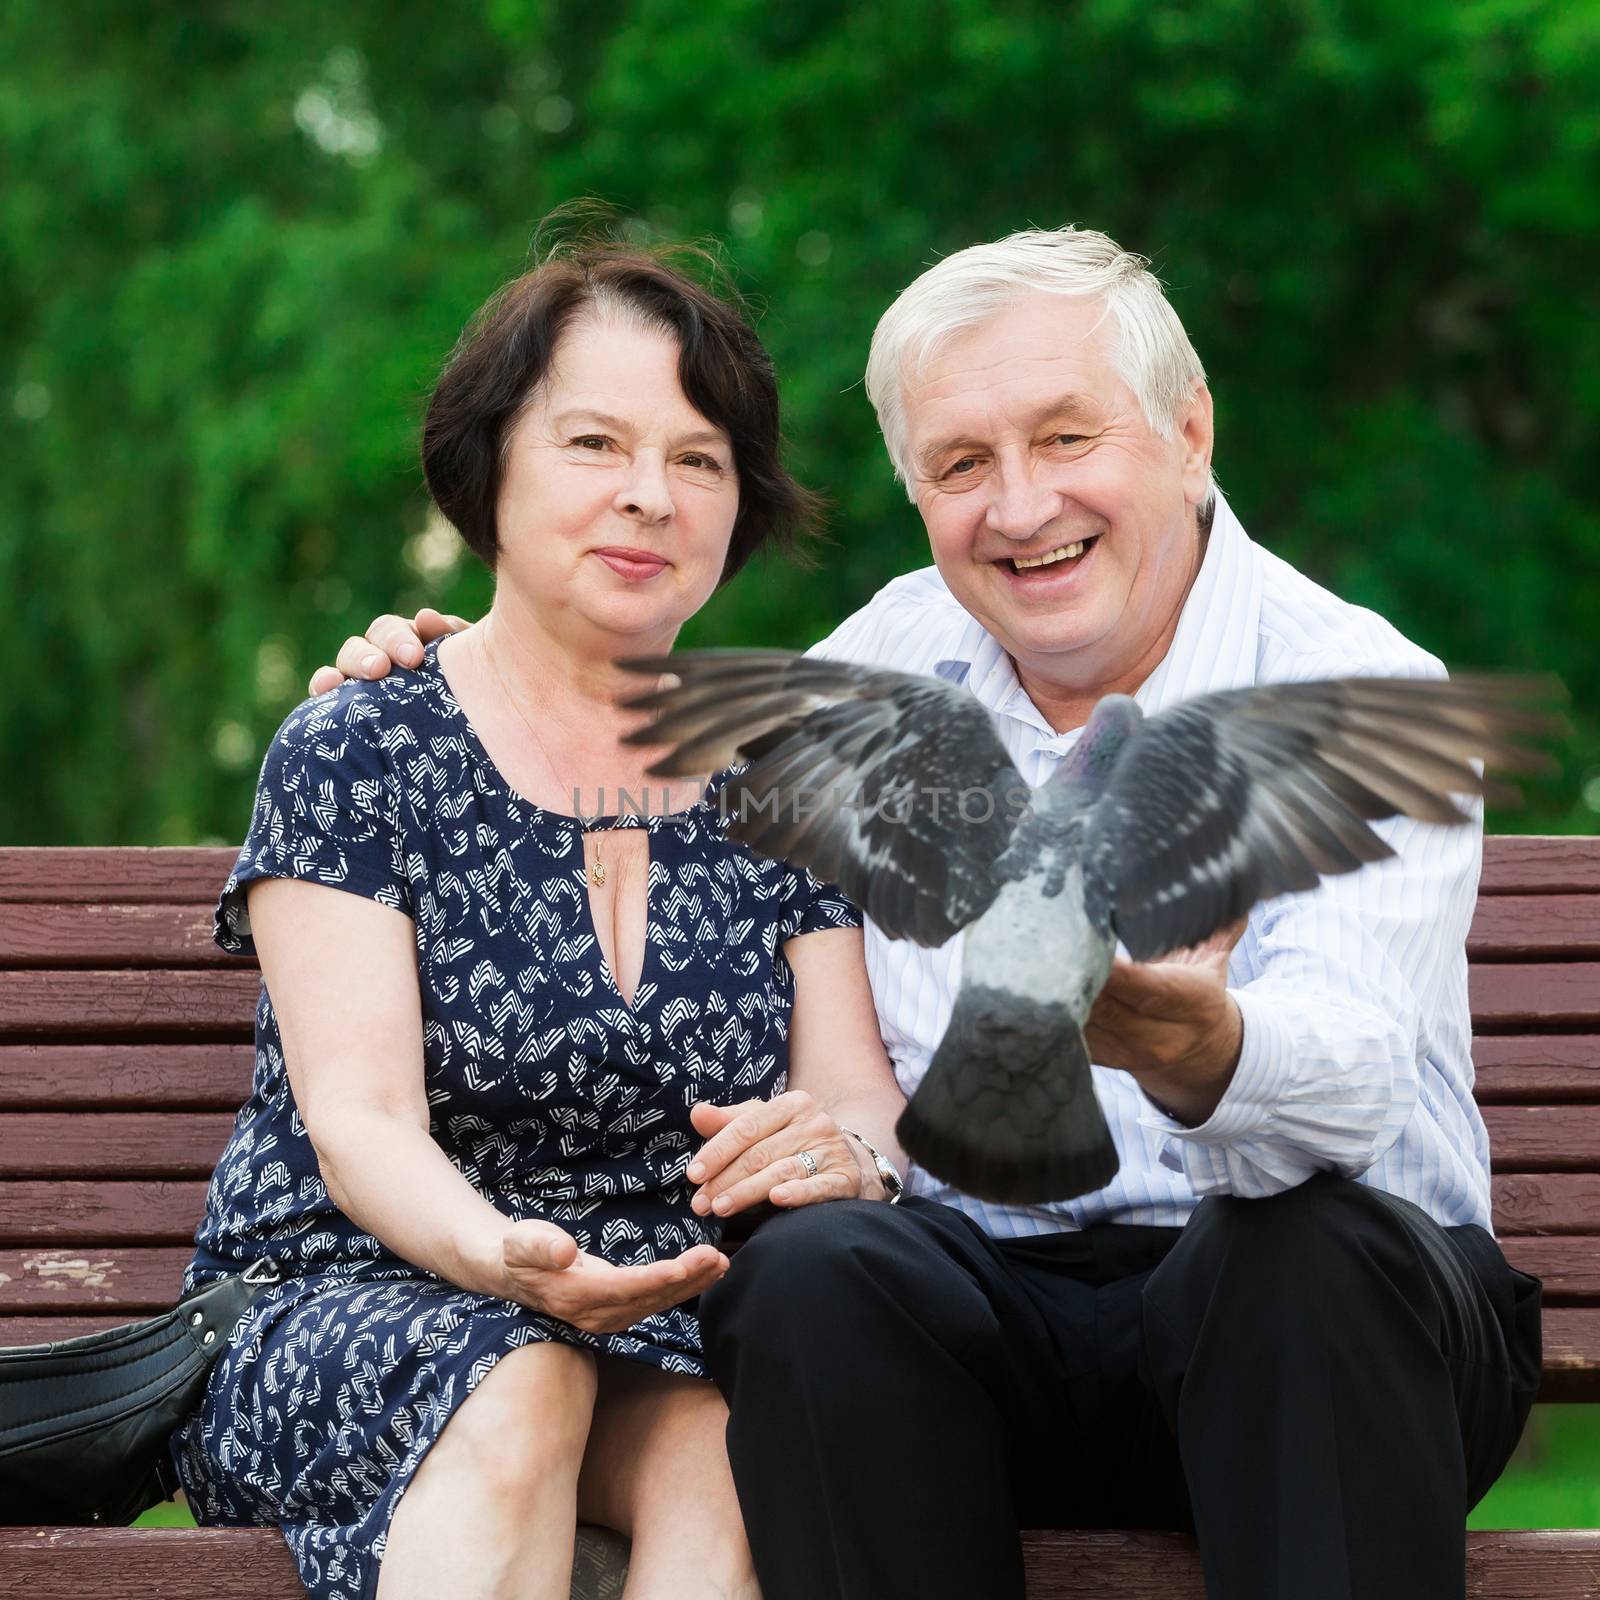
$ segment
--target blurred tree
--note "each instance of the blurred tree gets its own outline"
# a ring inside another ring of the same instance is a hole
[[[1600,807],[1600,655],[1590,642],[1600,598],[1600,3],[1527,0],[893,0],[644,0],[608,10],[561,0],[325,7],[296,0],[183,8],[9,0],[0,24],[0,595],[7,607],[0,841],[38,843],[233,840],[243,831],[259,750],[316,663],[377,610],[434,602],[473,613],[490,585],[428,516],[415,455],[415,426],[433,374],[470,311],[520,266],[539,214],[577,193],[608,196],[645,236],[722,238],[780,367],[797,466],[833,498],[833,542],[815,573],[768,565],[742,576],[692,626],[694,641],[807,643],[896,571],[925,560],[918,519],[889,475],[858,380],[873,322],[895,292],[938,254],[1030,222],[1091,224],[1152,255],[1210,371],[1219,412],[1218,474],[1251,530],[1340,593],[1377,608],[1454,665],[1555,668],[1574,691],[1577,726],[1565,772],[1504,826],[1591,830]]]

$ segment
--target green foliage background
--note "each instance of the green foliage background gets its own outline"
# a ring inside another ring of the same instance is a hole
[[[244,830],[259,751],[315,666],[380,609],[481,609],[489,582],[426,517],[414,433],[433,374],[471,310],[522,265],[536,218],[576,194],[609,198],[644,236],[722,240],[782,373],[795,464],[833,499],[832,541],[816,570],[752,569],[697,619],[686,641],[806,643],[924,553],[919,522],[891,481],[858,380],[872,323],[896,291],[937,255],[1030,222],[1093,224],[1153,257],[1209,369],[1219,408],[1218,474],[1251,531],[1345,596],[1376,607],[1453,665],[1554,668],[1573,690],[1575,728],[1560,774],[1496,827],[1591,832],[1600,808],[1600,450],[1600,3],[1590,0],[627,0],[504,0],[154,4],[10,0],[0,11],[0,609],[0,844],[233,842]],[[1476,1522],[1595,1522],[1596,1430],[1588,1408],[1538,1416],[1521,1460]]]
[[[833,498],[832,544],[814,573],[773,566],[744,575],[693,626],[698,640],[806,643],[923,553],[919,522],[890,479],[858,379],[872,323],[894,293],[938,254],[1029,222],[1093,224],[1153,256],[1211,372],[1219,410],[1218,472],[1248,528],[1343,594],[1376,607],[1454,665],[1555,668],[1579,707],[1564,773],[1503,827],[1590,830],[1600,801],[1600,656],[1591,644],[1600,592],[1600,5],[1529,0],[872,0],[646,0],[600,8],[574,0],[158,5],[12,0],[0,11],[0,662],[7,689],[0,718],[0,843],[230,842],[242,833],[259,750],[316,665],[377,611],[434,602],[473,614],[489,583],[427,520],[414,443],[421,402],[470,311],[522,263],[538,215],[575,194],[607,196],[647,235],[722,240],[779,363],[797,466]]]

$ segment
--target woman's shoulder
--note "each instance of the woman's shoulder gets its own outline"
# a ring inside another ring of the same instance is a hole
[[[393,770],[397,750],[416,744],[421,724],[439,716],[436,693],[426,674],[400,668],[379,681],[347,680],[336,688],[304,700],[284,717],[266,751],[261,778],[314,768],[331,776],[342,771],[370,775]]]

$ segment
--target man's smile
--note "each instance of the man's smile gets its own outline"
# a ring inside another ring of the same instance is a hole
[[[1101,536],[1095,536],[1050,547],[1028,556],[1001,557],[991,563],[1020,593],[1054,593],[1065,590],[1076,582],[1082,569],[1091,561]]]

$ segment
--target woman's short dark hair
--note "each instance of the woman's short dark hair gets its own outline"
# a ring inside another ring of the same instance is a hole
[[[546,378],[563,331],[584,311],[622,312],[669,333],[679,345],[678,377],[688,401],[731,440],[740,502],[722,580],[727,581],[760,548],[792,550],[814,520],[817,502],[782,466],[778,391],[771,360],[739,305],[708,291],[660,252],[591,237],[554,248],[536,267],[499,290],[472,320],[445,366],[428,405],[421,441],[428,491],[474,553],[493,569],[498,547],[496,516],[509,430],[538,386]],[[715,270],[715,263],[703,252],[694,252]]]

